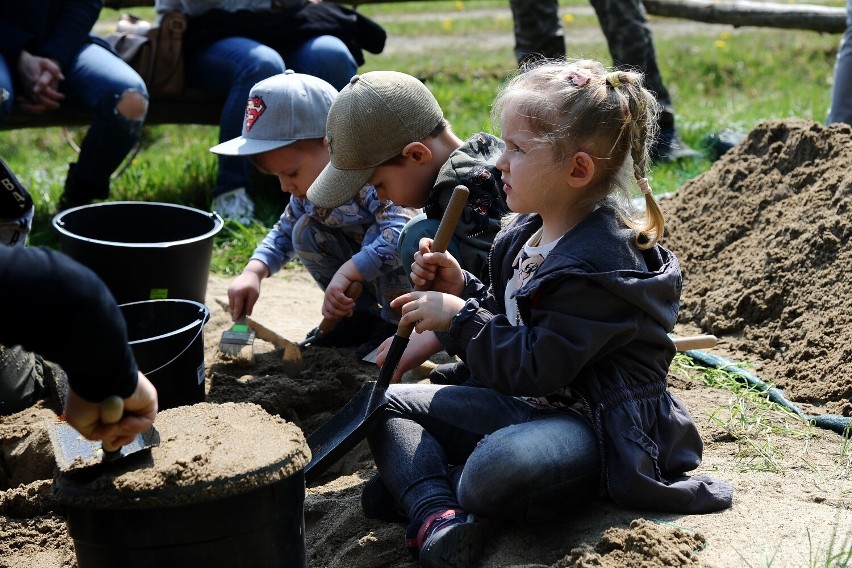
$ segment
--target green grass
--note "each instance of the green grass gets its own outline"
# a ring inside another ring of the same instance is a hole
[[[703,385],[730,391],[735,395],[726,406],[715,409],[708,417],[710,421],[720,427],[730,439],[737,442],[737,458],[742,470],[767,471],[782,474],[791,463],[791,456],[785,455],[776,442],[779,437],[803,440],[803,455],[809,440],[815,437],[814,426],[788,409],[769,401],[767,392],[748,386],[734,373],[721,369],[707,368],[696,365],[686,354],[677,354],[670,371],[682,377],[699,381]]]
[[[699,148],[704,137],[727,126],[746,132],[760,121],[797,116],[823,122],[828,106],[833,65],[839,36],[787,30],[740,28],[723,34],[717,30],[730,28],[694,23],[687,34],[674,36],[664,30],[655,34],[655,44],[662,73],[674,101],[679,129],[686,142]],[[499,134],[488,118],[495,93],[515,67],[511,35],[512,23],[506,0],[479,0],[467,2],[404,2],[361,6],[359,10],[383,24],[392,38],[409,37],[414,41],[428,41],[428,48],[375,55],[367,53],[362,72],[381,69],[400,70],[422,78],[437,97],[455,131],[463,138],[482,130]],[[110,199],[148,200],[180,203],[204,209],[209,208],[209,189],[215,184],[216,160],[207,150],[217,142],[217,128],[207,126],[146,126],[142,147],[130,167],[113,181]],[[0,153],[29,188],[36,202],[36,218],[30,244],[56,247],[57,241],[50,224],[69,163],[75,159],[74,149],[65,141],[61,128],[0,132]],[[217,238],[212,270],[226,275],[239,271],[253,248],[277,218],[285,201],[273,180],[258,178],[258,187],[251,189],[258,206],[260,222],[250,227],[230,227]],[[569,56],[590,57],[610,63],[607,47],[585,0],[561,1]],[[657,193],[671,192],[712,166],[708,159],[689,163],[660,165],[652,171],[652,185]],[[100,26],[106,30],[117,20],[119,11],[103,10]],[[153,20],[153,10],[133,7],[132,12]],[[71,138],[79,143],[86,129],[71,129]],[[455,40],[469,38],[464,50],[461,54]],[[504,40],[495,43],[490,39],[499,36]]]

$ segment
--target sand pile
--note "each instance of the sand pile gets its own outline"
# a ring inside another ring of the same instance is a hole
[[[852,415],[852,345],[849,341],[852,327],[852,166],[852,129],[847,125],[825,126],[808,121],[792,119],[759,124],[744,141],[716,162],[710,171],[685,184],[672,198],[663,202],[671,231],[664,243],[680,257],[685,279],[680,321],[692,323],[722,339],[725,348],[738,353],[739,359],[756,365],[754,373],[783,390],[790,400],[811,405],[810,412]]]

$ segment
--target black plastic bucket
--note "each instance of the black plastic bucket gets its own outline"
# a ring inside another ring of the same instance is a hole
[[[290,477],[236,496],[205,502],[152,509],[99,509],[67,507],[66,514],[67,526],[74,545],[78,566],[82,568],[148,568],[152,566],[221,568],[246,567],[281,568],[303,568],[307,566],[305,544],[304,509],[305,485],[303,472],[299,471]]]
[[[158,299],[187,299],[204,303],[214,237],[222,228],[223,220],[219,215],[176,204],[149,202],[105,202],[68,209],[56,215],[53,220],[53,227],[59,232],[62,251],[90,268],[101,277],[110,289],[118,303]]]
[[[203,327],[209,319],[209,309],[201,303],[189,300],[164,299],[127,303],[119,306],[126,323],[129,341],[140,369],[158,390],[159,410],[186,405],[205,401],[205,377]]]

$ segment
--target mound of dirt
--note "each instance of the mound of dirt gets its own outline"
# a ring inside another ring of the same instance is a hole
[[[786,396],[812,413],[852,414],[852,346],[849,341],[852,324],[852,281],[849,277],[852,258],[852,127],[841,123],[828,127],[809,121],[794,119],[761,123],[744,140],[715,163],[711,170],[684,185],[672,198],[663,201],[670,233],[664,243],[680,258],[685,276],[680,320],[721,337],[725,349],[738,353],[743,361],[753,363],[760,378],[784,390]]]

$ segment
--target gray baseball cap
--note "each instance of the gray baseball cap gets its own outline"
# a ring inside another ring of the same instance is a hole
[[[241,136],[212,147],[210,151],[217,154],[243,156],[258,154],[286,146],[299,140],[321,138],[325,136],[327,116],[337,93],[334,87],[320,78],[288,70],[284,73],[276,75],[259,82],[253,86],[250,92],[245,112]]]
[[[436,99],[424,84],[415,77],[395,71],[374,71],[353,77],[336,98],[329,113],[326,134],[330,155],[330,162],[308,189],[307,198],[318,207],[331,208],[339,206],[355,196],[372,175],[376,167],[400,153],[409,144],[426,138],[443,119],[443,113]]]

